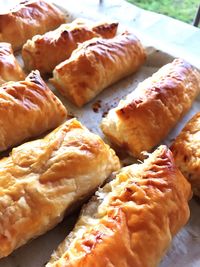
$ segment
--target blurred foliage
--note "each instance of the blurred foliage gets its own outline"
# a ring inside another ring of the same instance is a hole
[[[152,11],[159,13],[164,14],[177,19],[188,23],[192,23],[192,21],[193,21],[199,6],[200,2],[199,0],[148,0],[126,0],[129,2],[134,4],[139,7]]]

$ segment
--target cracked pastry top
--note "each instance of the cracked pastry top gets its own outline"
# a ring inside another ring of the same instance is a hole
[[[157,267],[169,246],[173,237],[186,223],[189,217],[189,213],[188,200],[191,196],[191,189],[190,185],[175,165],[172,154],[167,147],[161,146],[145,160],[143,164],[134,164],[121,169],[113,180],[100,189],[87,205],[83,209],[79,219],[73,230],[53,254],[49,262],[45,267],[102,267],[109,266],[120,267],[124,266],[129,267]]]

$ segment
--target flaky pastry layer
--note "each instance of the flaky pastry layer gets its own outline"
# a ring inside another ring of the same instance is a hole
[[[176,165],[178,166],[181,171],[191,184],[195,195],[199,196],[200,198],[200,112],[198,112],[186,125],[175,140],[170,148],[173,153],[175,160]]]
[[[14,8],[9,11],[9,12],[4,14],[0,14],[0,42],[6,42],[11,43],[14,50],[18,50],[26,41],[32,37],[37,34],[42,34],[59,26],[60,24],[65,22],[65,17],[59,9],[53,5],[43,0],[31,0],[22,2]]]
[[[97,192],[95,196],[83,210],[81,215],[74,229],[53,254],[50,261],[46,266],[49,267],[103,267],[107,266],[118,267],[156,267],[164,255],[170,244],[173,237],[187,221],[189,217],[189,213],[188,200],[191,195],[191,186],[176,167],[171,152],[166,146],[161,146],[140,165],[135,164],[124,168],[116,175],[115,179]]]
[[[92,99],[104,89],[115,82],[137,71],[144,62],[146,57],[144,49],[135,35],[127,32],[110,39],[95,38],[79,45],[79,47],[74,51],[69,59],[61,63],[54,69],[52,82],[59,91],[77,106],[81,107]]]
[[[115,36],[118,27],[118,23],[96,23],[83,19],[77,19],[71,23],[63,24],[58,28],[53,31],[48,32],[43,35],[35,35],[32,39],[27,41],[22,50],[22,55],[25,65],[28,70],[37,69],[43,74],[52,72],[56,65],[69,58],[73,50],[77,48],[78,44],[95,37],[111,38]]]
[[[2,151],[21,143],[25,140],[38,136],[46,131],[54,128],[61,124],[66,119],[67,113],[66,109],[62,103],[52,92],[41,78],[38,71],[31,72],[24,81],[14,82],[10,82],[3,84],[0,88],[0,151]]]
[[[12,152],[9,157],[0,160],[0,253],[0,257],[4,257],[8,255],[16,248],[24,244],[29,240],[38,236],[44,233],[61,221],[65,213],[84,198],[93,192],[98,185],[102,184],[112,171],[119,169],[120,165],[117,157],[112,149],[104,143],[102,139],[88,130],[75,119],[66,122],[44,138],[24,144],[12,150]]]
[[[13,53],[13,51],[10,43],[0,42],[0,85],[8,81],[16,81],[23,80],[25,77],[25,75],[21,67],[17,61]]]
[[[112,142],[126,149],[129,153],[138,158],[142,158],[141,151],[149,151],[155,146],[159,144],[167,135],[170,131],[190,108],[195,98],[200,92],[200,72],[184,60],[180,59],[176,59],[172,62],[164,66],[149,78],[140,83],[134,91],[127,96],[125,100],[121,100],[116,108],[110,110],[107,116],[102,121],[101,127],[105,135],[107,135]]]

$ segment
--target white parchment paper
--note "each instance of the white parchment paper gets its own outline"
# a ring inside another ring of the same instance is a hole
[[[66,1],[56,0],[54,2],[68,11],[71,19],[79,17],[85,17],[94,20],[101,20],[107,18],[116,20],[120,22],[120,32],[126,28],[133,31],[139,36],[146,48],[148,54],[148,58],[145,64],[136,74],[132,75],[109,87],[83,108],[79,109],[72,105],[65,99],[50,85],[51,88],[61,99],[73,116],[75,116],[92,131],[97,133],[105,139],[99,127],[102,118],[107,111],[118,104],[119,100],[135,89],[138,83],[152,74],[165,64],[172,61],[176,57],[181,57],[187,60],[195,66],[200,68],[200,31],[192,26],[186,24],[155,13],[144,11],[129,4],[121,0],[104,0],[103,5],[99,5],[97,0],[70,0]],[[48,260],[52,252],[57,246],[66,236],[72,228],[78,215],[78,213],[64,219],[62,223],[46,234],[32,241],[17,250],[8,257],[4,259],[0,260],[0,267],[42,267]],[[200,201],[194,199],[190,201],[191,215],[189,222],[178,234],[174,239],[170,248],[167,254],[161,263],[160,267],[200,267]],[[194,103],[192,108],[163,142],[169,145],[171,141],[180,131],[191,116],[200,110],[200,96]],[[123,161],[131,163],[135,159],[123,157]]]

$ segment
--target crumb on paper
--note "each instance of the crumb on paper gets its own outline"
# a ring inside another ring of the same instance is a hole
[[[108,112],[109,111],[104,111],[102,115],[103,118],[107,116]]]
[[[119,101],[118,97],[117,97],[113,99],[115,101],[111,104],[110,102],[105,103],[103,107],[102,108],[103,110],[102,117],[106,117],[106,116],[108,113],[110,109],[114,108],[118,105]]]
[[[71,119],[75,117],[76,116],[72,113],[69,113],[67,116],[68,119]]]
[[[94,104],[93,102],[92,108],[95,113],[98,113],[100,108],[101,108],[101,100],[96,101]]]

